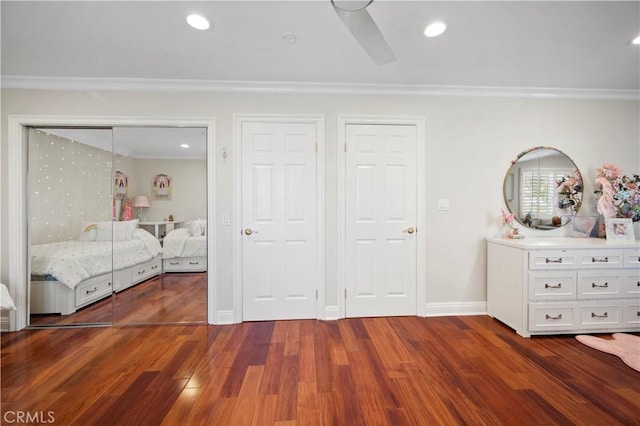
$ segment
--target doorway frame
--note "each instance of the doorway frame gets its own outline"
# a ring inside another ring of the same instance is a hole
[[[338,233],[337,268],[337,306],[334,310],[336,318],[346,318],[346,263],[345,259],[346,253],[346,135],[346,125],[412,125],[416,127],[416,181],[417,196],[416,227],[418,231],[416,235],[416,254],[417,258],[416,267],[416,316],[426,316],[426,182],[426,153],[425,118],[418,116],[388,116],[366,115],[338,115],[337,124],[337,202]]]
[[[263,122],[272,123],[314,124],[316,128],[316,210],[317,217],[316,234],[316,264],[318,271],[315,284],[317,289],[316,312],[316,319],[323,319],[325,315],[325,222],[324,168],[325,164],[325,120],[324,115],[318,114],[301,115],[289,114],[233,114],[233,150],[235,157],[233,173],[235,189],[235,200],[233,216],[235,225],[233,243],[234,260],[233,277],[233,322],[238,323],[243,322],[243,309],[242,246],[243,241],[241,231],[243,227],[242,216],[242,124],[247,123]]]
[[[28,326],[28,281],[27,277],[29,262],[27,254],[27,204],[26,187],[28,127],[78,126],[91,127],[201,127],[207,129],[207,238],[207,322],[215,325],[217,310],[215,285],[217,273],[216,232],[216,160],[217,147],[215,133],[215,117],[165,117],[50,115],[8,115],[8,201],[11,207],[8,211],[8,228],[9,290],[13,296],[17,310],[9,312],[8,331],[18,331]]]

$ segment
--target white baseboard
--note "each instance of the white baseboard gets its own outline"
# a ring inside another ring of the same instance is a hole
[[[444,316],[487,315],[486,302],[447,302],[445,303],[427,303],[425,306],[425,317],[438,316]],[[227,311],[218,311],[216,315],[216,320],[215,324],[220,325],[236,324],[234,313],[231,309]],[[331,306],[325,306],[324,313],[324,320],[336,320],[340,319],[338,306],[333,305]]]
[[[325,306],[324,320],[337,320],[340,318],[339,315],[339,310],[338,306],[333,305],[335,306]]]
[[[216,316],[215,324],[218,325],[224,325],[235,324],[236,322],[234,318],[234,313],[231,309],[227,311],[217,311]]]
[[[1,316],[0,317],[0,332],[8,332],[9,330],[9,316],[7,315],[3,312]]]
[[[487,315],[487,303],[484,301],[480,302],[455,302],[433,303],[425,303],[425,317],[444,316],[456,316],[479,315]]]

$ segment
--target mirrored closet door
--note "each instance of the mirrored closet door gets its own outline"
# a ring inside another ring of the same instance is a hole
[[[114,132],[114,158],[121,158],[120,167],[116,172],[128,183],[117,211],[117,224],[133,220],[138,224],[134,236],[143,241],[152,256],[149,260],[142,259],[129,269],[116,269],[115,281],[117,287],[114,296],[114,324],[135,324],[199,322],[207,323],[207,237],[206,233],[207,193],[206,128],[146,127],[115,127]]]
[[[206,160],[206,128],[119,127],[115,128],[63,128],[31,129],[29,133],[29,161],[28,194],[29,198],[30,326],[58,326],[88,324],[137,324],[206,322],[207,309]]]
[[[28,177],[27,182],[29,261],[29,292],[30,326],[63,326],[83,324],[111,324],[113,316],[112,295],[113,291],[112,208],[113,195],[112,174],[112,129],[44,129],[30,128],[28,134]]]

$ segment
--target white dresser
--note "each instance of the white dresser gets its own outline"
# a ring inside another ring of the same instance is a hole
[[[636,243],[611,243],[604,239],[586,238],[528,238],[517,240],[502,238],[490,238],[487,244],[487,306],[488,314],[511,327],[519,334],[525,337],[533,335],[599,333],[619,331],[640,331],[640,246]]]

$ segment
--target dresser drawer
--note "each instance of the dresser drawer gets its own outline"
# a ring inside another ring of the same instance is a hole
[[[168,259],[163,259],[163,272],[196,271],[206,271],[206,258],[172,258]]]
[[[103,275],[91,278],[78,285],[75,290],[76,306],[79,307],[101,299],[111,294],[112,292],[112,274],[108,273]]]
[[[584,299],[607,298],[618,298],[622,297],[621,293],[621,285],[624,279],[624,270],[617,270],[605,271],[599,270],[597,271],[578,271],[578,299]]]
[[[537,271],[528,273],[528,292],[530,300],[563,300],[576,298],[576,271]]]
[[[529,331],[565,331],[574,329],[577,325],[578,313],[579,310],[577,302],[566,302],[562,303],[529,303]]]
[[[623,276],[622,292],[622,296],[635,297],[640,298],[640,270],[625,270]]]
[[[578,255],[575,251],[567,250],[546,250],[544,251],[531,251],[529,254],[529,269],[534,270],[540,270],[575,269],[578,261]]]
[[[131,274],[132,283],[137,283],[146,280],[146,279],[159,274],[162,273],[162,264],[160,256],[151,260],[143,264],[137,265],[132,267]]]
[[[637,328],[640,327],[640,300],[634,301],[636,302],[626,304],[624,307],[623,318],[623,322],[625,326]]]
[[[591,305],[589,304],[582,305],[580,309],[580,325],[582,328],[595,329],[603,328],[604,329],[618,327],[622,326],[622,319],[623,307],[621,302],[606,304],[593,302],[595,303]]]
[[[625,267],[632,267],[639,268],[640,270],[640,249],[626,249],[624,253],[624,263]]]
[[[624,264],[624,249],[609,249],[607,250],[584,250],[579,252],[578,259],[578,263],[581,268],[596,268],[600,269],[615,268],[622,268]]]

